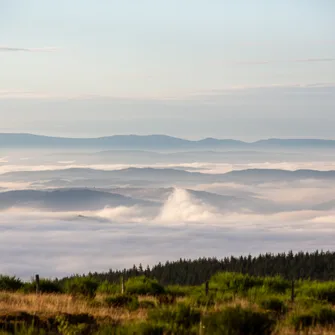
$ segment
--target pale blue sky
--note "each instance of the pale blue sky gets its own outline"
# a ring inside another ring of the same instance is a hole
[[[143,0],[139,1],[117,0],[0,0],[0,131],[26,131],[58,135],[91,136],[119,133],[168,133],[172,135],[192,137],[212,136],[241,138],[262,136],[331,137],[332,133],[327,123],[334,120],[335,52],[335,0],[234,1],[216,0]],[[229,127],[218,127],[218,119],[224,124],[231,122]],[[307,85],[308,89],[299,90],[296,85]],[[166,102],[165,98],[175,98],[175,102]],[[245,88],[237,91],[230,91],[233,87]],[[87,103],[86,98],[91,95],[96,96]],[[282,127],[278,129],[278,119],[282,120]],[[323,91],[313,85],[324,87]],[[114,98],[123,98],[122,103]]]

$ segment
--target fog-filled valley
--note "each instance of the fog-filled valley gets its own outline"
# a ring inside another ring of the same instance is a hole
[[[317,249],[332,250],[335,236],[333,226],[335,218],[335,156],[332,143],[322,143],[310,141],[286,144],[248,145],[231,142],[218,145],[216,140],[206,141],[206,146],[190,143],[181,145],[183,140],[177,139],[157,143],[142,139],[140,148],[133,144],[138,140],[130,137],[125,148],[108,148],[61,145],[57,146],[43,145],[1,144],[0,159],[0,249],[3,255],[0,265],[0,273],[15,274],[26,279],[34,273],[52,277],[92,271],[102,271],[130,267],[135,264],[151,265],[161,261],[189,258],[257,254],[264,252],[304,251]]]

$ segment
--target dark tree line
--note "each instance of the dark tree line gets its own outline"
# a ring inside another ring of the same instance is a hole
[[[229,257],[220,260],[216,258],[200,258],[196,260],[190,260],[180,259],[179,261],[160,263],[150,268],[148,267],[144,269],[141,264],[130,269],[118,270],[111,270],[105,273],[89,273],[90,276],[100,281],[119,282],[122,275],[125,279],[140,275],[144,275],[155,278],[163,285],[198,285],[203,283],[208,280],[211,276],[220,271],[236,272],[258,276],[271,276],[280,275],[285,278],[290,279],[296,279],[331,280],[335,279],[335,252],[324,252],[316,251],[311,253],[300,252],[296,254],[292,252],[275,254],[268,253],[254,257],[253,256]]]

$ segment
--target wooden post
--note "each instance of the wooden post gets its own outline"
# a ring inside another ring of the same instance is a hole
[[[293,304],[295,297],[295,291],[294,280],[293,278],[291,285],[291,301]]]
[[[121,276],[121,294],[124,294],[125,289],[124,276]]]
[[[209,293],[209,283],[210,282],[206,281],[205,286],[205,293],[207,297]]]
[[[40,279],[38,274],[36,274],[35,278],[36,290],[36,294],[39,294],[40,292]]]

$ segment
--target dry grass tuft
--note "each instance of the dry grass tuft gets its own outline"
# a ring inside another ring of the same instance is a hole
[[[142,320],[146,318],[147,313],[145,310],[141,309],[131,312],[125,309],[120,309],[110,308],[102,304],[98,299],[92,303],[90,301],[83,298],[75,298],[69,295],[63,294],[43,294],[39,295],[33,294],[11,293],[0,293],[0,314],[9,314],[19,311],[31,314],[44,315],[55,315],[64,313],[71,314],[90,314],[98,320],[101,319],[110,319],[116,321],[121,321]]]

